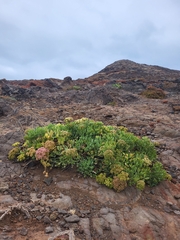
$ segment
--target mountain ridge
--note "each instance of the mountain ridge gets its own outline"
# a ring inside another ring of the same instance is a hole
[[[118,60],[108,65],[103,69],[98,72],[101,72],[108,67],[113,66],[121,65],[125,65],[126,63],[126,65],[130,64],[135,66],[138,67],[138,66],[143,68],[144,66],[144,68],[149,67],[158,68],[162,70],[169,71],[175,71],[180,73],[180,70],[173,69],[157,65],[154,65],[142,63],[138,63],[128,59],[121,59],[123,60]]]
[[[115,78],[123,78],[127,80],[130,79],[135,79],[141,77],[147,78],[148,81],[152,78],[156,79],[158,78],[161,80],[175,80],[180,78],[180,71],[167,68],[160,66],[155,65],[141,64],[134,62],[130,60],[118,60],[113,63],[109,65],[108,65],[97,73],[89,77],[89,78],[94,77],[98,77],[98,75],[102,77],[104,75],[109,76],[112,80],[113,76]]]

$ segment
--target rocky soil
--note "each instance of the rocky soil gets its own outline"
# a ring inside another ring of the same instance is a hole
[[[151,240],[155,239],[170,240],[180,240],[180,223],[180,72],[156,66],[141,65],[127,60],[121,60],[108,66],[98,73],[88,78],[73,80],[68,76],[64,80],[54,79],[10,81],[4,79],[0,80],[0,130],[1,134],[0,141],[0,239],[13,240],[29,239],[38,240],[78,239],[97,240],[103,239],[112,240]],[[86,179],[77,173],[76,169],[56,169],[50,170],[48,178],[44,178],[42,167],[34,162],[27,162],[23,163],[11,162],[6,158],[13,142],[21,141],[26,129],[38,126],[43,126],[50,123],[62,123],[65,117],[72,117],[76,119],[85,117],[101,121],[108,124],[125,126],[132,132],[139,136],[148,136],[151,140],[159,143],[157,149],[159,159],[173,178],[170,182],[166,181],[153,188],[147,187],[142,193],[131,187],[119,193],[98,184],[92,179]],[[163,90],[165,94],[165,99],[150,99],[140,95],[150,85]]]

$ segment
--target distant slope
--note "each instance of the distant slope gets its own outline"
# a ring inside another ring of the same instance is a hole
[[[87,78],[86,80],[92,83],[95,82],[98,86],[98,81],[100,85],[102,81],[103,83],[110,82],[118,82],[123,84],[124,83],[126,84],[132,82],[130,83],[134,85],[143,84],[145,88],[148,85],[153,85],[157,87],[159,87],[165,90],[171,90],[180,91],[180,71],[166,68],[163,67],[144,64],[135,63],[135,62],[128,60],[119,60],[107,66],[103,69],[97,73]]]

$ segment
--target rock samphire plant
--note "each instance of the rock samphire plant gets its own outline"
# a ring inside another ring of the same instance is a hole
[[[50,124],[46,126],[28,130],[26,131],[23,142],[13,144],[14,148],[9,152],[8,156],[10,160],[16,160],[21,161],[30,160],[39,161],[44,167],[44,172],[45,176],[48,176],[47,168],[58,167],[65,168],[68,166],[75,166],[80,173],[85,177],[91,177],[95,178],[97,182],[115,190],[119,192],[126,188],[128,186],[134,186],[141,190],[143,190],[146,184],[150,186],[154,186],[164,180],[172,178],[163,168],[162,164],[157,160],[157,156],[154,144],[146,137],[140,138],[129,132],[124,127],[108,126],[105,125],[101,122],[92,120],[85,118],[79,119],[74,121],[72,118],[66,118],[63,124]]]

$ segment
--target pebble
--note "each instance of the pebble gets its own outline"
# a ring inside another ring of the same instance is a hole
[[[176,199],[180,199],[180,194],[176,195],[174,195],[175,200]]]
[[[37,195],[37,198],[39,198],[39,200],[42,196],[41,192],[40,194],[39,192]]]
[[[168,208],[169,207],[164,206],[164,211],[168,213],[172,212],[173,211]]]
[[[10,226],[6,225],[5,225],[3,229],[3,232],[11,232],[12,230]]]
[[[40,221],[41,220],[43,216],[40,215],[35,218]]]
[[[171,207],[173,210],[179,210],[179,207],[178,206],[173,204]]]
[[[60,221],[59,224],[59,226],[63,227],[66,223],[65,221]]]
[[[80,210],[80,213],[83,214],[90,214],[91,213],[90,210]]]
[[[43,207],[45,206],[45,203],[44,202],[40,202],[40,206]]]
[[[51,223],[51,219],[47,216],[45,216],[43,220],[45,224],[47,224]]]
[[[52,183],[53,179],[52,177],[48,177],[50,178],[46,178],[42,181],[48,185],[48,186]]]
[[[180,211],[176,210],[174,212],[176,215],[180,215]]]
[[[0,192],[3,191],[8,190],[9,189],[9,185],[5,182],[4,183],[1,179],[0,184]]]
[[[28,230],[24,227],[20,229],[20,233],[22,236],[26,236],[28,234]]]
[[[58,213],[63,214],[67,214],[67,211],[62,209],[58,209]]]
[[[65,217],[65,221],[71,223],[75,223],[80,221],[80,218],[76,215],[71,215],[73,216]]]
[[[108,208],[101,208],[100,211],[101,214],[104,215],[108,214],[109,210]]]
[[[45,228],[45,233],[47,233],[48,234],[53,232],[54,231],[53,227],[49,226]]]

